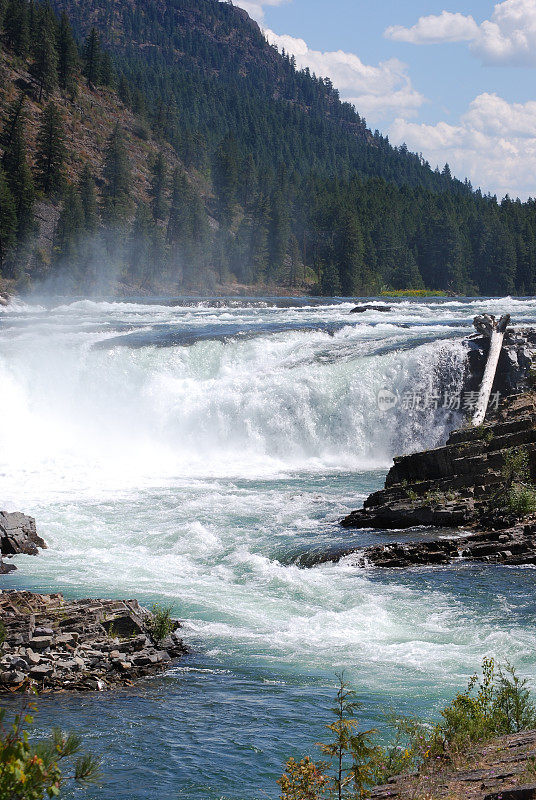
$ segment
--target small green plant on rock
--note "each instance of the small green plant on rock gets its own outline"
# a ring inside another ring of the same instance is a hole
[[[514,484],[507,493],[507,508],[518,517],[523,518],[536,512],[536,491],[531,487]]]
[[[490,510],[494,512],[502,510],[520,519],[536,512],[536,489],[531,481],[529,455],[525,448],[512,449],[505,454],[501,473],[503,480],[502,488],[490,499]]]
[[[173,605],[165,606],[155,603],[152,607],[147,626],[152,639],[159,644],[176,629],[176,623],[171,617],[173,610]]]

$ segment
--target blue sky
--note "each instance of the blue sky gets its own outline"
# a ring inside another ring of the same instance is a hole
[[[536,0],[504,0],[495,4],[481,0],[428,0],[381,0],[375,3],[352,0],[234,0],[259,22],[270,41],[296,55],[299,66],[307,65],[318,74],[329,76],[344,98],[352,101],[372,129],[379,128],[395,145],[405,141],[411,149],[422,153],[434,167],[448,161],[456,175],[470,178],[474,185],[503,197],[505,193],[525,199],[536,194]]]

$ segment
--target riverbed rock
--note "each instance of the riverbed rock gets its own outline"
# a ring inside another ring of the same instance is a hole
[[[337,562],[344,558],[347,564],[362,567],[368,567],[404,569],[419,566],[445,565],[460,561],[473,561],[510,566],[536,564],[536,519],[529,524],[519,525],[507,530],[478,532],[466,535],[435,537],[406,542],[391,542],[358,549],[342,547],[338,550],[331,550],[329,554],[317,554],[310,559],[311,563]]]
[[[392,311],[391,306],[366,304],[367,305],[358,305],[351,309],[350,313],[363,313],[370,310],[378,312],[388,312]]]
[[[46,544],[42,538],[37,534],[35,520],[31,517],[19,512],[12,512],[0,511],[0,575],[15,570],[15,565],[3,563],[2,556],[10,557],[18,554],[37,555],[40,548],[45,550]]]
[[[161,671],[187,651],[179,634],[180,622],[173,621],[174,631],[162,642],[154,641],[151,632],[152,614],[141,607],[137,601],[87,599],[67,602],[61,594],[43,595],[25,591],[0,590],[0,619],[3,626],[4,638],[0,645],[0,691],[27,690],[32,684],[40,691],[74,690],[79,691],[103,690],[129,684],[141,678]]]

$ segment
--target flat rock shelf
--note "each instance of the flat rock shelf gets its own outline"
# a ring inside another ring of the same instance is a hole
[[[68,601],[60,594],[37,594],[27,591],[3,590],[0,594],[0,693],[23,691],[32,685],[40,691],[99,691],[132,684],[136,680],[159,672],[170,666],[172,661],[185,653],[186,649],[178,632],[181,623],[174,621],[170,627],[174,628],[165,639],[158,641],[153,636],[151,623],[154,617],[134,600],[101,600],[89,599]]]

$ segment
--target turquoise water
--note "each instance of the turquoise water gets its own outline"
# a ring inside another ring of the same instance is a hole
[[[351,541],[358,547],[393,536],[387,532],[344,532],[336,522],[382,484],[393,455],[441,443],[459,420],[442,410],[380,412],[376,399],[379,389],[426,392],[439,385],[454,391],[460,386],[464,355],[463,340],[476,313],[510,311],[516,321],[536,321],[536,300],[399,302],[391,312],[349,316],[350,303],[278,307],[274,301],[187,305],[79,302],[22,304],[0,313],[0,413],[11,423],[0,430],[0,507],[32,513],[50,547],[37,558],[19,557],[17,574],[4,578],[2,586],[62,591],[68,596],[114,596],[173,602],[192,652],[165,675],[118,694],[40,698],[39,731],[55,723],[81,730],[90,748],[103,755],[106,784],[75,794],[85,798],[226,798],[230,800],[278,797],[276,781],[286,756],[313,753],[322,733],[338,672],[343,669],[363,703],[363,723],[385,728],[383,713],[390,708],[432,715],[489,653],[513,660],[528,677],[536,677],[533,570],[468,566],[404,572],[359,570],[344,563],[304,569],[308,554]]]

